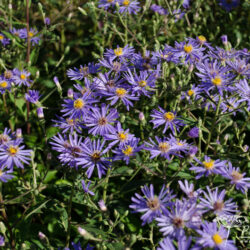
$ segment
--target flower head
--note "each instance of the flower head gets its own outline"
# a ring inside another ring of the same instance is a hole
[[[153,185],[151,184],[149,188],[145,184],[145,186],[141,188],[143,194],[144,194],[145,198],[140,195],[136,193],[134,198],[133,196],[132,198],[132,202],[133,202],[129,207],[135,211],[136,212],[144,213],[141,217],[142,221],[142,225],[145,225],[146,223],[150,223],[157,217],[161,216],[163,211],[167,211],[166,207],[170,205],[172,203],[171,200],[175,197],[170,190],[163,186],[161,190],[159,195],[155,195]]]
[[[218,226],[216,222],[212,222],[210,223],[206,221],[203,223],[202,228],[203,229],[197,230],[197,232],[200,236],[197,240],[198,244],[205,248],[213,248],[223,250],[234,250],[238,249],[234,246],[234,242],[232,240],[228,240],[229,233],[227,229],[226,228],[222,226]]]

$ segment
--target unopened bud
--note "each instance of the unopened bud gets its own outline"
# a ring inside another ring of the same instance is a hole
[[[57,77],[55,76],[53,79],[58,89],[58,91],[60,91],[61,93],[62,89],[61,86]]]
[[[72,99],[73,97],[73,93],[74,93],[72,88],[69,88],[67,92],[67,96]]]
[[[87,231],[84,229],[80,227],[77,228],[77,229],[80,235],[84,237],[85,236],[87,235]]]
[[[40,239],[40,240],[44,240],[46,237],[46,235],[41,232],[40,233],[39,231],[38,236]]]
[[[44,117],[43,109],[44,108],[41,107],[37,108],[37,112],[38,118],[43,119]]]
[[[144,113],[142,112],[140,112],[139,115],[139,119],[140,121],[144,121],[145,119]]]
[[[20,128],[19,127],[16,131],[16,137],[18,138],[22,138],[22,129]]]
[[[98,202],[99,208],[100,206],[101,211],[106,212],[107,210],[107,208],[103,200],[101,200]]]
[[[228,42],[228,38],[227,35],[222,35],[221,37],[222,43],[226,46]]]

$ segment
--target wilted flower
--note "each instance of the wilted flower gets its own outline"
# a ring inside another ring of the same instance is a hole
[[[90,192],[89,187],[91,183],[91,182],[90,180],[86,186],[84,179],[83,181],[82,179],[82,183],[81,181],[83,189],[85,193],[88,193],[93,196],[94,194],[95,193],[91,191]]]

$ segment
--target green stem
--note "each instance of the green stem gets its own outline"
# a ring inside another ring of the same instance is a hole
[[[208,148],[211,141],[213,131],[214,131],[217,119],[218,113],[219,115],[219,110],[221,102],[221,97],[220,95],[219,99],[216,109],[216,111],[212,124],[211,130],[209,134],[208,133],[208,138],[205,150],[205,154],[207,154]]]
[[[68,209],[67,214],[68,212],[68,226],[66,234],[66,247],[69,247],[70,238],[71,228],[71,218],[72,204],[72,200],[74,195],[75,181],[75,177],[72,185],[71,188],[71,194],[69,200]]]
[[[105,184],[103,192],[103,201],[106,202],[107,193],[108,183],[111,171],[110,167],[109,169],[108,167],[107,176],[106,174]]]

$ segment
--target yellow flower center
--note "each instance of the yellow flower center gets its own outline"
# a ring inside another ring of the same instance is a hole
[[[3,174],[3,173],[1,169],[0,170],[0,178]]]
[[[4,38],[4,36],[2,35],[0,35],[0,40],[3,40]]]
[[[170,145],[166,142],[160,142],[158,146],[160,151],[164,153],[168,152],[169,148],[170,150]]]
[[[122,97],[128,92],[123,88],[117,88],[116,91],[117,96]]]
[[[203,43],[206,42],[206,38],[204,36],[200,35],[199,37],[198,35],[198,38],[202,44]]]
[[[107,0],[108,3],[112,3],[114,1],[112,0]]]
[[[184,51],[189,54],[190,53],[191,53],[193,49],[192,45],[186,44],[188,45],[184,45]]]
[[[85,104],[84,103],[82,99],[78,99],[74,101],[74,107],[75,109],[79,109],[83,108]]]
[[[204,161],[203,164],[205,168],[209,170],[213,168],[214,166],[214,162],[215,161],[211,160],[208,162]]]
[[[119,140],[121,141],[125,141],[127,139],[127,135],[124,133],[122,132],[118,134]]]
[[[34,33],[33,32],[29,32],[29,37],[33,37],[34,35]]]
[[[69,125],[74,125],[74,120],[72,119],[68,119],[66,120]]]
[[[218,245],[222,243],[223,241],[222,237],[217,233],[213,235],[212,238],[216,245],[217,244]]]
[[[145,87],[147,84],[147,82],[143,80],[142,80],[138,82],[139,86],[141,87]]]
[[[175,116],[172,112],[166,112],[164,115],[165,120],[170,121],[174,120]]]
[[[6,88],[8,85],[6,81],[4,81],[0,83],[0,87],[2,88]]]
[[[163,55],[162,53],[161,58],[166,58],[164,59],[168,58],[169,55],[167,54]]]
[[[212,79],[212,83],[217,86],[220,86],[222,83],[222,81],[220,77],[216,77]]]
[[[12,76],[12,72],[8,70],[7,69],[4,73],[4,77],[7,79],[10,79]]]
[[[123,54],[123,48],[116,48],[118,49],[114,49],[114,52],[116,56],[122,56]]]
[[[26,75],[25,74],[21,74],[20,77],[23,81],[24,80],[26,79]]]
[[[183,144],[179,142],[178,141],[177,145],[182,146],[183,146]]]
[[[18,151],[18,147],[12,146],[10,146],[8,150],[9,152],[12,156],[16,155],[17,151]]]
[[[127,148],[121,151],[127,156],[130,156],[133,152],[133,147],[129,146],[127,146]]]
[[[124,0],[123,3],[124,6],[128,6],[130,3],[130,1],[128,0]]]
[[[188,90],[187,92],[188,96],[192,96],[194,94],[194,90],[190,89],[192,90]]]

